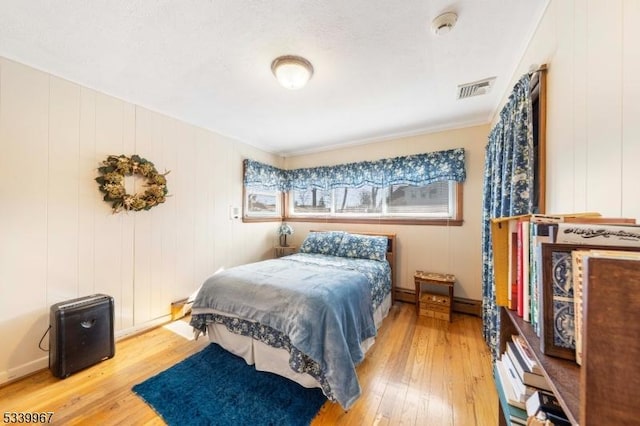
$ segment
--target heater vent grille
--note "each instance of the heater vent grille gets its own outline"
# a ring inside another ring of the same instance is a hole
[[[492,77],[474,82],[458,85],[458,94],[457,98],[462,99],[485,94],[489,92],[495,81],[496,77]]]

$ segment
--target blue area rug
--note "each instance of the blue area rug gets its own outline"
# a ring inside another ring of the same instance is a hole
[[[256,371],[255,367],[247,364],[243,359],[226,351],[216,344],[210,344],[203,350],[140,384],[134,386],[132,390],[148,403],[163,419],[169,425],[296,425],[308,425],[326,400],[319,388],[307,389],[294,382],[271,373]]]

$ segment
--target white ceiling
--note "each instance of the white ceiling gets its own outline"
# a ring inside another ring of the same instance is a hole
[[[525,48],[549,0],[323,0],[1,0],[0,5],[0,55],[92,88],[280,155],[314,151],[337,146],[488,122],[499,104]],[[269,69],[273,59],[284,54],[302,55],[314,65],[315,74],[305,89],[292,91],[280,87]],[[457,85],[494,76],[498,79],[489,94],[457,101]],[[445,11],[455,11],[459,16],[455,29],[444,36],[437,36],[430,30],[431,20]]]

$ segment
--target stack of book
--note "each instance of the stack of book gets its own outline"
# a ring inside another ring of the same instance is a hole
[[[553,393],[542,391],[536,391],[536,392],[527,399],[526,404],[526,412],[530,419],[533,418],[542,422],[549,422],[555,426],[571,426],[571,423],[566,416],[559,402]]]
[[[504,417],[513,425],[526,425],[528,417],[526,406],[527,400],[537,392],[542,391],[551,392],[551,389],[539,366],[526,342],[518,335],[513,335],[512,340],[507,342],[506,350],[499,359],[495,361],[494,373],[499,395],[502,401],[502,406],[508,410]]]

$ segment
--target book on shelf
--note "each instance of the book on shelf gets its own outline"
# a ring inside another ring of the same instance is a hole
[[[512,389],[507,378],[506,371],[500,359],[497,359],[494,364],[494,378],[496,382],[496,386],[500,400],[501,400],[503,408],[506,410],[505,417],[510,420],[514,418],[527,420],[526,406],[525,403],[520,402],[516,399]]]
[[[521,419],[517,417],[513,416],[511,416],[510,419],[510,426],[527,426],[528,424],[528,419]]]
[[[583,266],[584,256],[588,254],[590,250],[574,250],[572,253],[572,274],[574,297],[574,318],[575,350],[576,358],[575,360],[578,365],[582,365],[582,318],[583,280]]]
[[[510,358],[522,382],[526,385],[549,391],[552,391],[546,379],[543,375],[533,373],[533,371],[528,367],[518,351],[515,347],[515,343],[511,341],[506,342],[507,348],[506,352]]]
[[[511,263],[513,259],[513,241],[512,236],[517,219],[528,215],[515,216],[496,218],[491,219],[491,233],[493,257],[493,265],[496,305],[514,309],[517,307],[517,298],[512,297],[513,282],[515,282],[515,275]]]
[[[567,217],[561,222],[574,223],[580,223],[603,224],[627,224],[631,225],[636,224],[636,218],[614,217],[592,216],[570,216],[572,217]]]
[[[501,381],[508,404],[521,409],[524,410],[526,409],[526,398],[521,398],[518,393],[519,391],[514,388],[508,369],[505,363],[505,358],[504,356],[499,359],[496,362],[498,369],[499,376]]]
[[[528,344],[523,337],[515,333],[512,337],[515,347],[518,351],[528,367],[534,374],[543,375],[542,369],[536,360],[531,349]]]
[[[517,223],[516,240],[516,268],[515,272],[516,276],[515,283],[516,281],[516,301],[515,303],[517,316],[523,317],[523,282],[522,284],[523,276],[523,242],[522,235],[523,229],[522,224],[524,219],[520,219]]]
[[[567,418],[562,407],[553,393],[542,391],[537,391],[529,397],[526,402],[526,410],[528,416],[535,416],[543,420],[539,414],[544,413],[545,414],[550,413],[560,417]]]
[[[518,316],[522,317],[524,321],[530,322],[530,293],[529,270],[529,253],[530,249],[529,242],[529,218],[523,218],[518,221],[517,238],[517,312]]]
[[[508,284],[509,288],[508,301],[508,308],[515,311],[517,308],[518,293],[517,291],[518,287],[517,283],[518,279],[517,270],[518,272],[518,245],[517,222],[515,219],[508,222],[509,247],[508,245]]]
[[[538,334],[539,326],[540,316],[541,276],[541,244],[555,241],[555,228],[556,223],[548,221],[536,222],[533,217],[530,227],[530,250],[529,254],[530,288],[530,322],[534,331]]]
[[[546,413],[545,416],[545,420],[552,424],[554,426],[573,426],[571,422],[565,417],[562,416],[558,416],[552,413]]]
[[[509,356],[504,352],[501,357],[501,361],[507,372],[508,378],[511,385],[516,398],[520,402],[525,404],[527,399],[536,391],[540,389],[531,386],[525,385],[522,381]]]
[[[535,419],[544,423],[536,423],[539,424],[549,424],[556,426],[571,426],[571,423],[568,419],[561,405],[553,393],[542,391],[537,392],[527,399],[526,406],[527,415],[529,419]]]
[[[576,250],[572,251],[572,269],[574,292],[574,318],[576,363],[582,366],[583,354],[583,309],[584,301],[583,278],[583,265],[591,258],[606,258],[636,260],[640,260],[640,252],[635,251],[615,250],[589,249],[585,246],[585,250]]]
[[[511,386],[514,395],[517,401],[524,404],[527,397],[525,393],[525,388],[518,375],[508,356],[504,352],[500,359],[506,371],[507,378]]]
[[[640,225],[624,223],[619,224],[611,223],[578,223],[562,222],[558,224],[558,229],[555,243],[570,244],[596,245],[615,246],[640,247]]]

